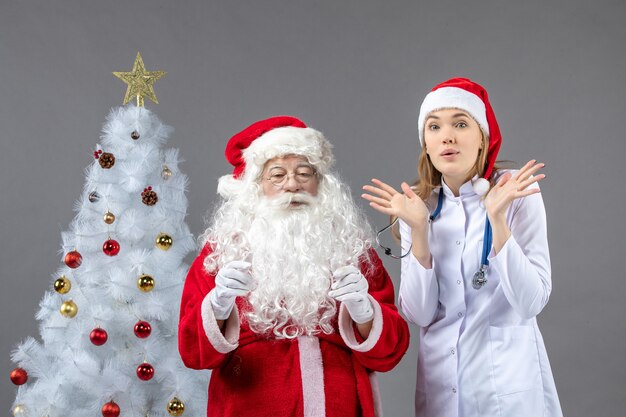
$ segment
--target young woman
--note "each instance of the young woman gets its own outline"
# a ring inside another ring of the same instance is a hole
[[[498,416],[509,417],[562,416],[561,410],[544,343],[535,318],[547,303],[551,290],[551,275],[544,206],[537,183],[546,176],[537,172],[545,165],[532,159],[518,171],[500,170],[495,163],[501,140],[499,128],[484,88],[468,79],[455,78],[438,85],[426,96],[420,110],[418,125],[422,150],[418,164],[419,181],[413,188],[402,182],[400,192],[378,179],[363,187],[366,192],[363,196],[378,211],[400,219],[401,249],[403,253],[399,305],[408,319],[421,327],[415,405],[418,417],[475,417]]]

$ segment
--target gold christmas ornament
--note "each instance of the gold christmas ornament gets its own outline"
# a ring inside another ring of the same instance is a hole
[[[63,275],[54,282],[54,289],[57,293],[62,294],[66,294],[70,291],[71,287],[71,281]]]
[[[110,225],[111,224],[115,221],[115,216],[114,214],[110,212],[106,212],[103,217],[103,219],[105,223]]]
[[[137,285],[140,290],[144,292],[148,292],[152,290],[154,288],[155,282],[153,278],[149,275],[145,274],[142,274],[138,279]]]
[[[163,165],[162,174],[163,175],[161,175],[164,180],[168,180],[172,175],[172,172],[167,165]]]
[[[184,413],[185,407],[184,403],[179,399],[175,396],[168,404],[167,409],[168,413],[172,416],[174,417],[178,417],[182,415]]]
[[[167,250],[172,246],[173,242],[173,241],[172,237],[164,233],[161,233],[157,236],[156,241],[156,245],[159,249],[163,250]]]
[[[18,417],[25,417],[26,415],[26,408],[22,404],[18,404],[14,406],[12,410],[13,416]]]
[[[69,300],[62,303],[60,310],[61,314],[65,317],[69,318],[73,318],[77,315],[78,311],[78,307],[77,306],[72,300]]]
[[[144,107],[144,97],[147,97],[155,103],[158,104],[156,96],[153,89],[153,85],[155,81],[164,76],[167,73],[163,71],[146,71],[142,58],[139,52],[138,52],[131,72],[113,72],[114,75],[123,81],[128,85],[123,104],[127,104],[131,100],[136,98],[138,107]]]

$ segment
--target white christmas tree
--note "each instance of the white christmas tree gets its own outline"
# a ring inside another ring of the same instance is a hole
[[[53,287],[43,297],[36,317],[40,322],[41,343],[30,337],[17,347],[11,358],[19,365],[11,372],[11,379],[19,386],[13,409],[15,417],[94,417],[101,413],[105,417],[132,417],[202,416],[206,409],[208,373],[190,370],[183,365],[177,349],[177,332],[180,296],[188,267],[183,258],[197,247],[185,221],[187,177],[179,171],[178,149],[162,149],[172,130],[143,106],[143,95],[150,97],[156,72],[146,72],[139,53],[133,71],[125,74],[134,75],[138,81],[130,80],[125,102],[137,97],[137,105],[132,104],[112,110],[103,129],[103,135],[94,153],[95,161],[87,170],[84,191],[75,206],[77,213],[67,232],[62,233],[63,262],[53,278]]]

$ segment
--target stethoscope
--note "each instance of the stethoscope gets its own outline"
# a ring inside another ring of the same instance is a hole
[[[478,270],[474,275],[472,279],[472,287],[477,290],[481,288],[487,283],[486,274],[489,264],[488,256],[492,245],[492,230],[488,215],[485,215],[485,223],[481,263]],[[382,233],[396,224],[399,219],[396,217],[393,222],[382,229],[376,234],[376,243],[383,249],[385,254],[395,259],[401,259],[408,255],[411,251],[412,245],[408,248],[407,252],[398,256],[392,254],[391,248],[385,246],[381,244],[379,237]],[[440,214],[443,205],[444,193],[442,188],[439,193],[437,206],[429,217],[429,223],[432,223]]]

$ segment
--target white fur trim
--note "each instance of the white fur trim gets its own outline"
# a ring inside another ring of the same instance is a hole
[[[427,116],[434,111],[449,108],[457,108],[468,112],[478,123],[484,132],[489,136],[489,126],[487,121],[485,104],[478,96],[463,89],[456,87],[442,87],[427,94],[421,106],[418,121],[418,127],[420,143],[424,147],[424,126]]]
[[[354,332],[353,320],[351,318],[347,309],[342,302],[340,306],[338,321],[340,335],[348,347],[355,351],[362,352],[366,352],[372,349],[376,344],[380,338],[382,332],[383,324],[382,310],[378,302],[368,293],[368,297],[374,309],[374,315],[373,324],[368,337],[363,343],[359,344],[356,339]]]
[[[472,187],[474,191],[477,195],[482,196],[486,194],[489,190],[490,186],[490,182],[487,179],[483,178],[476,178],[472,183]]]
[[[228,199],[236,195],[243,190],[244,186],[243,182],[239,179],[235,179],[233,175],[229,174],[230,175],[225,175],[219,178],[218,183],[217,191],[223,198]]]
[[[301,128],[290,126],[270,130],[252,142],[247,148],[243,150],[243,157],[246,163],[246,171],[249,164],[254,164],[262,169],[265,163],[269,160],[276,157],[286,155],[298,155],[305,156],[316,168],[321,174],[325,174],[332,164],[333,160],[331,150],[332,146],[320,132],[311,128]]]
[[[240,330],[239,314],[236,304],[229,317],[225,322],[223,335],[217,323],[210,300],[209,293],[205,297],[201,305],[201,314],[203,327],[206,335],[212,346],[219,352],[225,354],[230,352],[238,347],[239,334]]]
[[[318,338],[311,336],[301,336],[297,338],[299,351],[301,377],[302,381],[304,417],[325,417],[325,397],[323,367],[322,357]]]
[[[369,375],[370,385],[371,385],[372,393],[374,408],[374,413],[375,417],[383,417],[382,403],[379,386],[378,382],[377,373],[372,371]]]

